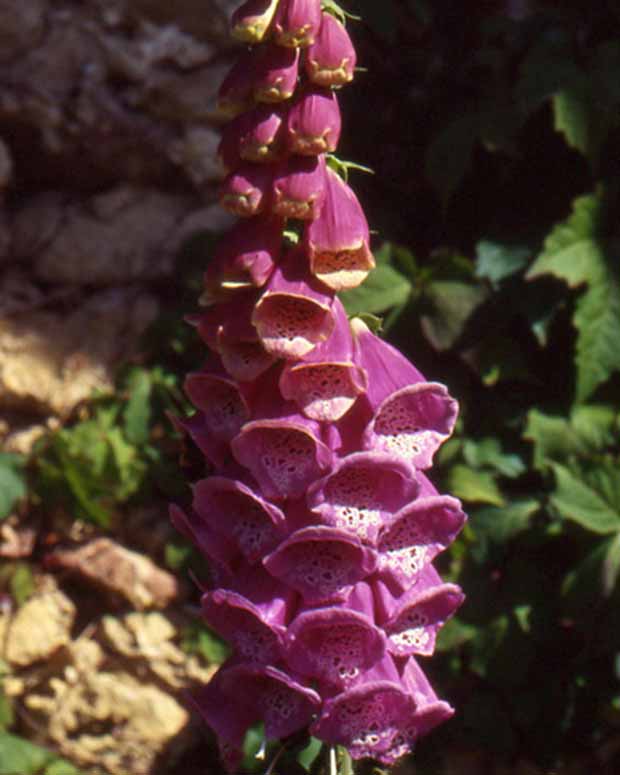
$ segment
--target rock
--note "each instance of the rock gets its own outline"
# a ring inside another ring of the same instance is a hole
[[[0,63],[9,61],[25,49],[38,43],[43,33],[45,21],[45,13],[49,5],[48,0],[29,0],[23,3],[17,3],[13,0],[0,0]]]
[[[163,748],[179,735],[188,722],[189,714],[174,698],[153,684],[144,683],[127,672],[88,669],[82,672],[77,666],[66,670],[63,678],[52,678],[46,691],[40,694],[32,693],[26,696],[25,703],[27,709],[43,717],[48,734],[62,754],[82,766],[95,765],[102,766],[113,775],[146,775],[151,772],[154,761]]]
[[[140,336],[156,316],[158,305],[153,296],[131,287],[111,289],[94,294],[65,313],[38,311],[0,318],[0,408],[16,408],[46,414],[67,415],[77,403],[90,397],[95,389],[111,389],[116,364],[134,354]]]
[[[0,614],[0,621],[4,619],[3,626],[0,626],[0,635],[4,628],[4,635],[0,640],[0,653],[3,659],[15,666],[24,667],[48,658],[69,642],[71,629],[75,616],[75,607],[69,598],[56,588],[52,577],[47,577],[43,589],[25,603],[13,614],[8,613]]]
[[[136,552],[129,550],[109,538],[98,538],[76,549],[58,550],[48,556],[49,567],[60,568],[70,571],[86,581],[92,583],[109,592],[119,595],[131,603],[134,608],[140,611],[150,608],[164,608],[179,596],[181,591],[179,582],[173,575],[158,567],[148,558]]]
[[[65,283],[73,285],[109,285],[130,282],[137,279],[148,280],[172,272],[173,256],[160,247],[174,232],[177,222],[190,208],[188,198],[161,193],[155,190],[139,190],[126,186],[122,186],[95,197],[85,203],[75,202],[62,207],[62,222],[49,216],[43,220],[48,223],[55,222],[57,226],[47,244],[41,246],[34,260],[34,275],[37,280],[58,284]],[[27,206],[19,215],[19,220],[34,223]],[[16,245],[16,251],[21,246],[21,242]]]

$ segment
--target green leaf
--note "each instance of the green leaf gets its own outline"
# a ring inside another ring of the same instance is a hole
[[[476,245],[476,276],[481,278],[488,279],[492,284],[496,285],[508,277],[516,273],[526,265],[531,254],[531,249],[523,245],[496,242],[488,240],[483,240]]]
[[[534,278],[544,274],[553,274],[574,289],[587,283],[587,289],[581,293],[577,301],[573,322],[578,332],[575,362],[577,369],[577,400],[583,402],[615,371],[620,369],[620,290],[616,267],[618,246],[605,243],[602,235],[604,215],[602,198],[598,195],[588,195],[575,200],[572,216],[554,228],[545,241],[543,251],[528,272],[527,278]]]
[[[492,473],[473,470],[461,464],[457,464],[451,468],[448,474],[448,489],[451,493],[465,501],[487,503],[498,506],[503,506],[505,501]]]
[[[539,510],[540,506],[539,502],[533,498],[523,500],[514,500],[502,507],[491,506],[476,510],[472,515],[472,525],[477,534],[479,533],[493,542],[499,544],[503,544],[529,528],[532,516]]]
[[[135,369],[130,375],[127,387],[129,394],[129,398],[123,412],[126,438],[133,444],[138,445],[143,444],[148,440],[151,415],[150,399],[153,385],[150,374],[144,370]]]
[[[26,740],[8,733],[0,733],[0,775],[34,775],[56,758],[50,751],[35,745]]]
[[[31,566],[26,563],[16,563],[10,579],[10,590],[13,598],[18,606],[22,606],[32,595],[35,589],[35,584]]]
[[[182,646],[187,653],[194,653],[199,654],[212,664],[219,664],[223,663],[229,654],[229,648],[217,635],[204,625],[196,624],[187,628],[184,634]]]
[[[9,727],[14,723],[14,714],[11,701],[5,694],[0,684],[0,732]]]
[[[606,552],[602,570],[603,580],[603,590],[605,595],[609,597],[612,594],[620,576],[620,531],[609,543]]]
[[[56,760],[46,767],[44,771],[44,775],[80,775],[80,771],[78,769],[68,762],[63,760]]]
[[[591,97],[587,82],[584,83],[584,79],[579,79],[553,96],[552,100],[554,123],[554,128],[564,136],[568,145],[581,153],[588,158],[593,159],[597,157],[601,138],[595,136],[595,130],[593,124]]]
[[[579,524],[592,532],[604,535],[620,531],[620,511],[618,502],[614,497],[614,492],[620,491],[620,470],[599,470],[597,486],[578,478],[576,473],[557,463],[551,463],[556,479],[556,488],[551,497],[551,503],[562,516]]]
[[[309,744],[297,755],[297,760],[306,771],[310,772],[312,765],[320,753],[323,743],[323,742],[311,736]]]
[[[470,166],[474,148],[478,135],[478,119],[476,115],[471,114],[459,118],[439,132],[428,149],[425,167],[426,175],[429,181],[439,193],[442,203],[445,207],[463,179]]]
[[[347,312],[351,316],[363,313],[378,314],[391,308],[403,305],[407,302],[411,293],[411,284],[407,278],[391,266],[387,264],[378,264],[375,270],[371,272],[365,282],[355,289],[341,292],[339,296]]]
[[[430,342],[437,350],[442,351],[449,349],[456,343],[463,332],[466,324],[473,312],[487,297],[487,291],[484,287],[467,283],[444,281],[437,281],[429,284],[425,290],[425,296],[432,308],[432,312],[425,313],[421,319],[423,329]]]
[[[569,418],[546,415],[536,410],[532,410],[528,413],[524,438],[534,442],[533,464],[536,469],[543,470],[551,460],[563,461],[578,457],[588,456],[603,451],[608,446],[612,445],[617,435],[618,414],[612,407],[605,405],[581,405],[574,408]]]
[[[463,455],[466,463],[473,468],[479,468],[486,467],[494,469],[503,475],[512,478],[520,476],[526,469],[525,464],[517,454],[507,454],[502,451],[501,442],[496,438],[490,437],[477,440],[469,439],[464,442],[463,449]]]
[[[21,470],[23,463],[23,459],[17,455],[6,453],[0,453],[0,520],[8,516],[11,512],[18,500],[26,496],[26,489],[25,480]]]

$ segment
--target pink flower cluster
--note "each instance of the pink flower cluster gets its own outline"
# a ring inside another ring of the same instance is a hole
[[[453,430],[458,406],[442,385],[427,381],[399,352],[372,333],[360,319],[349,320],[335,292],[360,285],[374,265],[367,222],[355,194],[329,164],[327,154],[336,150],[341,126],[336,89],[353,79],[356,55],[345,27],[316,0],[248,0],[233,14],[233,34],[250,45],[220,87],[220,108],[232,119],[224,129],[219,155],[230,172],[222,187],[221,203],[241,218],[222,241],[204,278],[210,306],[192,319],[211,354],[202,369],[188,376],[184,387],[197,412],[179,424],[206,456],[212,475],[194,484],[192,510],[171,509],[173,521],[209,558],[213,577],[201,600],[205,621],[231,644],[233,655],[195,699],[197,707],[218,737],[223,761],[231,771],[239,764],[244,734],[252,724],[263,720],[267,739],[281,739],[304,729],[331,745],[345,745],[354,758],[370,756],[388,765],[412,749],[417,738],[452,714],[451,706],[437,698],[416,659],[433,654],[437,631],[463,601],[459,587],[441,581],[431,562],[457,536],[466,518],[457,499],[440,495],[422,472],[431,466],[434,453]],[[282,234],[292,223],[301,232],[297,244],[289,244]]]

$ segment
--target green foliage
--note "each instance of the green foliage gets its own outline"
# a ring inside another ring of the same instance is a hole
[[[26,495],[26,487],[23,472],[23,460],[17,455],[6,453],[0,453],[0,520],[6,518],[11,512],[17,502]]]
[[[101,397],[94,401],[81,420],[57,431],[42,442],[37,459],[37,493],[48,502],[61,504],[76,516],[94,523],[103,528],[109,528],[118,509],[156,482],[158,487],[167,489],[177,477],[175,463],[165,459],[161,449],[151,440],[154,430],[171,427],[163,411],[179,402],[174,379],[158,368],[149,370],[134,368],[125,376],[118,395]]]
[[[605,231],[603,195],[592,195],[577,199],[574,204],[573,214],[564,222],[556,226],[546,238],[543,251],[528,272],[530,278],[551,274],[564,280],[572,289],[587,284],[587,289],[581,293],[577,301],[573,321],[578,333],[575,359],[577,368],[577,400],[586,401],[598,386],[620,367],[620,280],[617,269],[617,245],[607,243]]]
[[[0,775],[80,775],[79,771],[71,764],[61,759],[46,749],[35,745],[24,739],[5,732],[0,732]]]

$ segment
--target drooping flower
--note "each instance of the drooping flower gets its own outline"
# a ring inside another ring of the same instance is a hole
[[[357,318],[351,323],[357,350],[357,360],[362,366],[376,375],[364,397],[373,415],[363,435],[362,446],[366,449],[380,449],[400,456],[411,462],[417,468],[425,469],[431,466],[434,453],[452,433],[458,412],[458,405],[442,384],[426,382],[421,374],[395,349],[372,333],[361,319]]]
[[[274,272],[264,292],[255,306],[252,320],[265,349],[274,356],[289,359],[298,359],[306,355],[317,345],[326,340],[334,329],[335,319],[332,294],[320,288],[309,274],[304,266],[306,262],[303,250],[298,249],[291,252],[281,263]]]
[[[284,148],[284,112],[280,106],[258,105],[239,116],[229,123],[225,129],[218,150],[218,154],[225,168],[229,170],[234,170],[244,161],[260,164],[275,162],[281,158]]]
[[[319,421],[334,422],[340,419],[348,411],[359,396],[364,394],[367,388],[368,378],[367,372],[354,362],[352,339],[347,317],[343,306],[339,299],[335,297],[332,308],[335,318],[335,324],[329,337],[304,356],[303,360],[287,362],[280,377],[279,390],[284,398],[295,401],[306,416]]]
[[[289,99],[293,96],[297,85],[300,53],[298,48],[289,48],[273,44],[267,44],[265,48],[261,53],[253,73],[253,96],[256,101],[266,103],[279,103]]]
[[[272,210],[278,216],[308,221],[314,221],[320,215],[325,199],[325,160],[323,155],[308,157],[293,157],[280,165],[274,175],[273,184],[273,199]]]
[[[304,62],[307,75],[310,81],[320,87],[342,86],[353,80],[356,63],[356,52],[348,33],[342,23],[329,13],[323,12],[319,32],[315,40],[306,51]]]
[[[268,209],[269,199],[271,191],[273,169],[268,165],[245,163],[226,178],[221,185],[219,199],[221,206],[233,214],[242,217],[249,217],[259,214]]]
[[[215,299],[226,296],[245,288],[262,287],[271,275],[280,257],[283,223],[282,219],[275,217],[258,217],[239,221],[228,233],[219,246],[205,273],[205,288],[211,298]]]
[[[307,225],[304,234],[304,244],[308,252],[312,274],[333,290],[339,291],[357,287],[367,276],[375,264],[369,245],[369,232],[368,225],[360,204],[350,187],[328,166],[325,178],[325,202],[319,217]]]
[[[280,0],[273,24],[273,31],[276,42],[282,46],[295,48],[308,46],[313,43],[318,33],[321,22],[321,5],[320,0]]]
[[[250,726],[262,720],[267,738],[283,738],[304,730],[331,745],[345,745],[355,759],[370,755],[388,766],[412,749],[419,737],[452,715],[451,706],[437,698],[414,656],[431,656],[438,631],[464,599],[458,586],[443,582],[431,562],[453,541],[466,520],[458,500],[439,494],[420,470],[430,467],[434,452],[453,430],[457,407],[441,384],[430,382],[396,350],[372,334],[358,318],[350,322],[336,292],[357,287],[374,267],[367,220],[352,189],[325,161],[338,145],[342,120],[334,91],[352,79],[357,57],[342,23],[321,9],[321,0],[248,0],[233,14],[234,35],[251,44],[267,41],[244,52],[219,91],[219,108],[233,119],[225,129],[219,151],[229,174],[221,187],[220,203],[242,219],[225,236],[205,272],[204,310],[188,318],[210,350],[204,367],[187,376],[184,389],[197,410],[190,418],[173,420],[206,457],[205,477],[194,484],[191,505],[170,508],[172,521],[208,559],[209,571],[201,599],[204,621],[229,642],[233,653],[205,689],[193,694],[193,702],[217,735],[222,759],[229,771],[239,768],[244,737]]]
[[[341,115],[336,95],[332,90],[318,88],[304,90],[289,109],[286,122],[287,142],[288,149],[291,153],[305,155],[316,155],[335,151],[339,142],[341,130]]]
[[[278,7],[279,0],[247,0],[233,13],[231,25],[232,35],[241,41],[252,44],[259,43],[265,35],[272,21]]]

